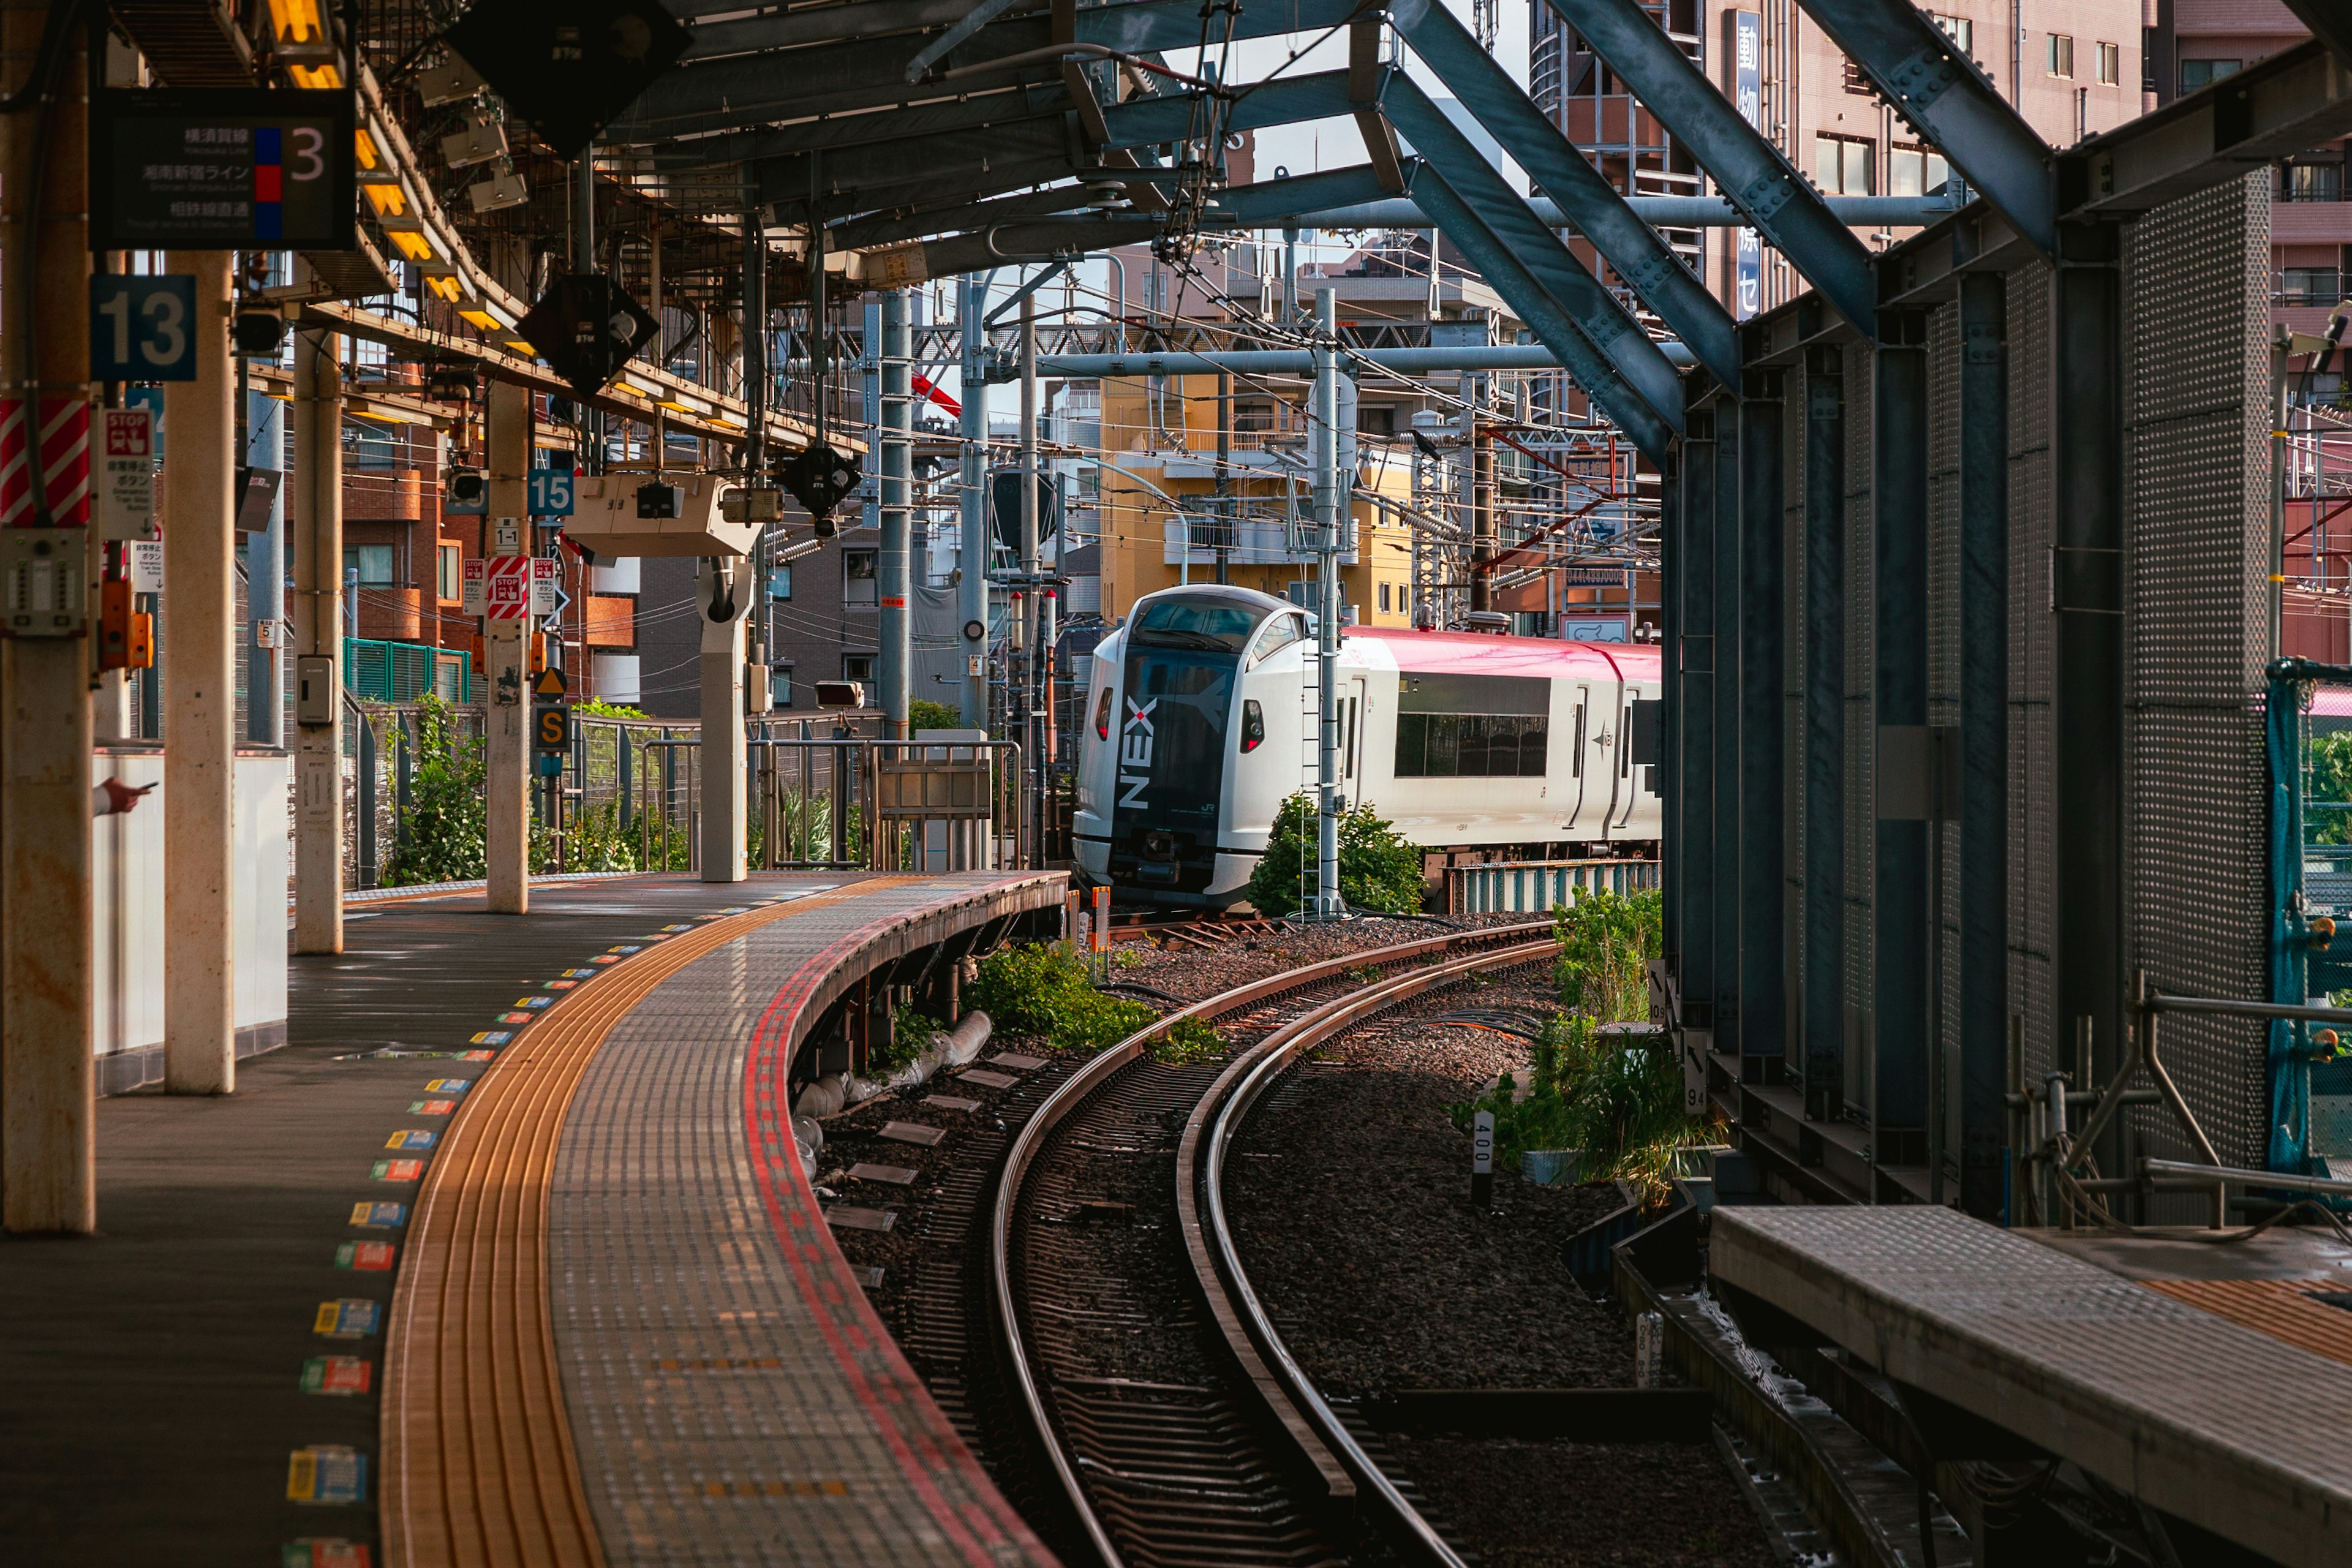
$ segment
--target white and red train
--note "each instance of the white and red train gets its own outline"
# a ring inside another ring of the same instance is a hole
[[[1660,696],[1660,658],[1655,647],[1352,626],[1345,630],[1338,668],[1341,793],[1369,805],[1426,851],[1470,850],[1536,858],[1654,855],[1662,816],[1651,773],[1633,759],[1633,705]],[[1316,781],[1314,644],[1311,617],[1292,603],[1241,587],[1194,585],[1148,595],[1091,656],[1075,826],[1078,875],[1128,901],[1219,908],[1242,898],[1283,799]]]

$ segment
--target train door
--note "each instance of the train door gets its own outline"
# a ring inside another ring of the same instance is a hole
[[[1592,694],[1590,685],[1579,685],[1574,690],[1570,753],[1570,775],[1562,793],[1571,795],[1572,805],[1564,826],[1571,830],[1579,826],[1586,795],[1588,739]]]
[[[1638,803],[1639,792],[1633,771],[1633,724],[1632,705],[1642,697],[1637,686],[1629,681],[1620,684],[1617,694],[1619,715],[1612,767],[1612,826],[1621,830],[1628,825]]]
[[[1349,783],[1350,798],[1360,795],[1361,755],[1363,720],[1367,706],[1367,682],[1364,677],[1355,677],[1342,686],[1339,714],[1341,778]]]

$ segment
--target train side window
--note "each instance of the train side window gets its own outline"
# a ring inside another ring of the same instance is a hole
[[[1273,653],[1294,642],[1303,640],[1304,636],[1296,616],[1285,613],[1271,619],[1260,635],[1252,659],[1252,665],[1261,662]]]
[[[1586,742],[1586,704],[1580,702],[1575,709],[1573,748],[1571,755],[1571,776],[1580,779],[1584,774],[1583,763]]]
[[[1540,717],[1521,719],[1520,727],[1517,773],[1520,777],[1543,777],[1547,774],[1548,752],[1548,720]]]

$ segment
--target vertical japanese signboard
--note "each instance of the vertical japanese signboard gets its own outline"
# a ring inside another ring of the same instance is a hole
[[[1739,9],[1732,13],[1735,105],[1751,126],[1763,130],[1760,99],[1761,14]],[[1736,320],[1747,320],[1761,310],[1762,249],[1760,235],[1754,227],[1742,226],[1734,231],[1734,314]]]

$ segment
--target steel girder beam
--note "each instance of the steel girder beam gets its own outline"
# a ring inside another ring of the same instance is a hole
[[[911,207],[947,202],[980,192],[1011,190],[1066,178],[1071,172],[1066,156],[1059,155],[995,165],[984,171],[910,167],[906,173],[909,183],[884,187],[888,205]],[[755,186],[756,199],[773,213],[774,222],[788,225],[805,221],[810,195],[807,171],[803,168],[797,186],[764,181]],[[827,194],[819,198],[820,208],[829,220],[834,216],[870,211],[885,205],[885,195],[867,192],[841,196]]]
[[[697,23],[691,26],[692,39],[680,58],[682,63],[856,38],[869,41],[898,32],[942,30],[959,21],[971,7],[971,0],[859,0],[854,4]]]
[[[1743,889],[1745,865],[1742,831],[1742,671],[1741,411],[1737,395],[1718,388],[1711,405],[1714,423],[1713,468],[1703,480],[1712,490],[1714,593],[1713,646],[1713,832],[1717,861],[1711,899],[1716,982],[1713,1049],[1743,1058]]]
[[[1564,309],[1520,263],[1508,243],[1486,226],[1476,212],[1447,185],[1438,172],[1418,159],[1405,163],[1406,178],[1425,209],[1437,215],[1440,228],[1548,347],[1551,349],[1579,384],[1654,463],[1662,458],[1674,429],[1578,329]]]
[[[835,249],[857,248],[925,236],[951,236],[1003,223],[1036,220],[1087,208],[1094,198],[1085,185],[1065,184],[1036,192],[923,210],[900,210],[858,217],[835,226],[830,232],[829,246]],[[1293,214],[1352,204],[1380,195],[1383,189],[1376,172],[1368,164],[1226,188],[1221,195],[1215,226],[1250,227],[1274,225]],[[1106,174],[1127,183],[1140,179],[1169,183],[1177,177],[1174,170],[1156,169]]]
[[[1872,353],[1870,493],[1872,540],[1874,779],[1881,781],[1879,801],[1866,803],[1874,825],[1872,1057],[1870,1121],[1874,1165],[1927,1164],[1930,1057],[1943,1033],[1929,1006],[1930,822],[1899,804],[1890,817],[1885,783],[1900,761],[1928,757],[1927,555],[1923,521],[1928,512],[1927,313],[1918,310],[1884,311]]]
[[[714,166],[952,132],[982,133],[998,126],[1058,116],[1074,107],[1069,92],[1060,81],[1047,81],[955,99],[881,110],[826,117],[762,131],[738,132],[661,145],[654,153],[654,167],[664,172]]]
[[[2070,216],[2132,216],[2231,179],[2286,156],[2352,133],[2352,65],[2315,38],[2266,58],[2232,76],[2059,154],[2058,186],[2061,208]]]
[[[1958,1053],[1961,1202],[1976,1217],[1998,1222],[2002,1213],[2008,1019],[2007,875],[2010,632],[2008,392],[2006,281],[1996,275],[1963,277],[1959,286],[1959,690],[1960,718]]]
[[[1385,115],[1413,145],[1422,162],[1507,248],[1514,262],[1563,308],[1575,329],[1650,409],[1654,416],[1670,426],[1677,425],[1685,399],[1679,375],[1616,296],[1604,288],[1412,80],[1400,72],[1392,74],[1383,100]]]
[[[1845,985],[1845,774],[1846,444],[1844,352],[1835,346],[1818,346],[1805,352],[1802,518],[1804,586],[1804,682],[1801,697],[1803,892],[1798,923],[1801,932],[1800,1020],[1805,1114],[1811,1120],[1835,1121],[1843,1116]]]
[[[963,78],[951,84],[906,82],[906,67],[927,43],[927,34],[909,32],[880,41],[856,36],[791,50],[738,54],[679,67],[652,85],[601,138],[614,143],[640,142],[887,104],[919,102],[1020,81],[1061,81],[1061,69],[1053,60]],[[1197,0],[1144,0],[1078,10],[1071,16],[1073,40],[1144,55],[1199,42],[1201,24]],[[939,63],[956,69],[1045,48],[1057,41],[1050,16],[1024,15],[1002,18]],[[1292,0],[1280,6],[1246,9],[1234,23],[1233,37],[1245,40],[1344,24],[1357,8],[1353,0]],[[785,21],[803,13],[744,23]]]
[[[942,235],[982,228],[992,224],[1034,220],[1087,207],[1093,197],[1082,184],[1061,184],[1043,190],[976,201],[964,200],[927,206],[900,199],[873,212],[835,223],[828,228],[829,249],[851,249],[891,243],[929,235]]]
[[[754,163],[753,183],[764,201],[785,202],[794,192],[805,195],[814,180],[834,205],[861,211],[874,205],[869,194],[907,184],[958,178],[976,195],[1069,175],[1126,180],[1135,171],[1111,168],[1098,159],[1100,151],[1129,149],[1184,139],[1190,132],[1196,101],[1186,95],[1107,107],[1103,112],[1108,132],[1099,148],[1092,146],[1069,113],[995,125],[984,137],[952,133],[803,153]],[[1237,104],[1231,124],[1234,131],[1313,120],[1347,112],[1345,72],[1332,72],[1272,81]],[[1061,165],[1040,176],[1034,171],[1059,154]]]
[[[1463,104],[1507,147],[1570,221],[1725,386],[1738,386],[1740,364],[1735,326],[1727,311],[1580,152],[1453,16],[1432,0],[1399,0],[1389,8],[1391,23]]]
[[[1743,1081],[1780,1084],[1786,1075],[1788,961],[1794,942],[1786,910],[1785,691],[1787,665],[1786,545],[1789,510],[1784,494],[1784,373],[1769,370],[1748,374],[1738,407],[1738,806],[1739,1046]]]
[[[2056,197],[2052,151],[1927,13],[1909,0],[1800,0],[1804,9],[1829,33],[1899,114],[1942,151],[1972,184],[2046,257],[2055,250]]]
[[[1696,157],[1770,245],[1780,249],[1859,332],[1873,331],[1876,299],[1871,253],[1831,211],[1823,198],[1666,37],[1635,0],[1546,0],[1556,14],[1583,37],[1639,99]]]
[[[2283,0],[2317,39],[2332,50],[2341,62],[2352,67],[2352,15],[2336,0]]]

